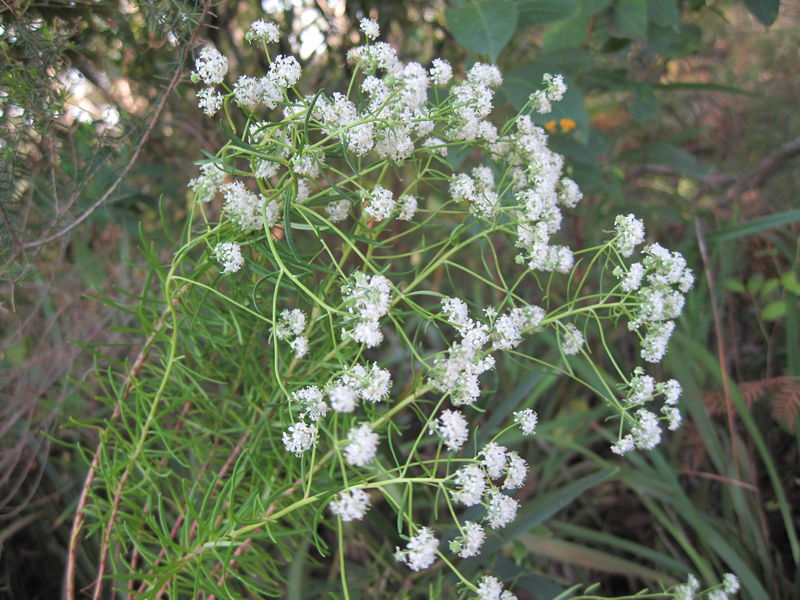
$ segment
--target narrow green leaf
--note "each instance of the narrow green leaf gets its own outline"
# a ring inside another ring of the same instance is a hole
[[[483,0],[462,6],[448,8],[445,13],[448,26],[456,40],[465,48],[471,52],[486,55],[494,62],[498,54],[511,38],[517,24],[517,8],[514,2],[510,0]]]
[[[708,240],[717,242],[750,236],[768,230],[784,226],[795,222],[800,221],[800,209],[793,210],[776,213],[720,229],[706,236]]]

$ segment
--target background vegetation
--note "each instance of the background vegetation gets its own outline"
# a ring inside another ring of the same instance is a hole
[[[145,324],[157,308],[148,295],[153,265],[168,263],[189,199],[184,184],[197,173],[193,161],[220,145],[221,130],[202,117],[187,77],[199,43],[209,39],[232,59],[234,72],[256,71],[258,58],[240,39],[250,21],[267,13],[292,34],[282,50],[302,57],[307,78],[330,90],[349,77],[345,55],[360,15],[377,17],[388,40],[423,63],[439,55],[458,65],[479,58],[496,60],[507,76],[502,91],[508,111],[521,104],[546,71],[566,74],[570,93],[545,123],[588,199],[574,226],[577,248],[619,212],[635,212],[649,225],[650,237],[683,252],[699,276],[663,368],[683,382],[688,425],[654,452],[613,461],[591,435],[597,399],[567,383],[521,371],[498,415],[508,414],[521,401],[537,406],[546,428],[528,450],[536,475],[523,493],[532,507],[504,546],[497,572],[524,574],[515,587],[521,598],[551,598],[573,583],[601,582],[598,593],[612,596],[683,579],[688,565],[706,579],[730,570],[742,578],[744,598],[794,598],[800,592],[798,539],[800,404],[799,180],[800,6],[796,1],[632,0],[510,0],[434,2],[342,1],[195,4],[177,1],[123,3],[99,2],[4,2],[0,8],[0,186],[2,217],[2,305],[0,437],[0,595],[12,598],[56,598],[60,593],[70,528],[97,432],[110,415],[101,384],[107,371],[124,373],[143,348]],[[94,580],[96,548],[84,543],[77,556],[79,588]],[[289,575],[291,598],[309,592],[308,575],[324,580],[326,575],[305,565]]]

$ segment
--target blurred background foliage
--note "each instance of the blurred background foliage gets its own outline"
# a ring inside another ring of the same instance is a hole
[[[587,197],[574,218],[575,248],[591,245],[619,212],[634,212],[648,223],[650,237],[682,251],[699,275],[663,369],[683,381],[688,424],[656,451],[624,460],[611,460],[597,431],[597,399],[569,383],[521,369],[492,418],[501,419],[519,404],[538,408],[544,427],[525,455],[535,467],[525,517],[504,543],[494,568],[502,577],[515,577],[519,598],[552,598],[570,584],[599,581],[601,594],[622,594],[681,580],[688,569],[711,581],[724,570],[742,578],[744,598],[800,598],[798,526],[800,411],[800,283],[798,273],[800,114],[800,2],[794,0],[482,0],[423,1],[264,0],[260,4],[243,2],[4,0],[0,5],[0,255],[2,262],[0,377],[0,597],[51,598],[59,596],[69,528],[87,464],[81,448],[94,448],[95,433],[70,421],[106,418],[97,401],[99,372],[123,368],[144,342],[136,314],[150,303],[148,270],[138,248],[147,245],[150,261],[168,263],[189,199],[184,184],[197,173],[193,161],[222,144],[221,129],[201,116],[188,78],[194,54],[207,39],[228,55],[234,72],[252,73],[264,68],[263,58],[243,41],[244,30],[255,17],[276,20],[287,33],[280,52],[300,55],[308,88],[337,89],[350,75],[344,54],[355,43],[358,18],[377,17],[386,40],[423,64],[440,55],[462,68],[476,60],[496,61],[505,72],[500,112],[512,116],[547,71],[564,73],[571,87],[566,99],[540,120]],[[79,575],[86,585],[93,575],[92,547],[81,547]],[[290,596],[300,598],[311,566],[293,568]],[[360,577],[380,579],[381,573],[362,572]]]

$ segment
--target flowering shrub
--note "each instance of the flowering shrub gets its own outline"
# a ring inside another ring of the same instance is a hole
[[[644,224],[633,215],[618,216],[601,245],[575,250],[561,228],[565,213],[578,208],[582,194],[532,115],[547,113],[567,90],[562,76],[549,74],[521,112],[500,125],[492,121],[493,98],[503,76],[496,66],[476,62],[460,77],[445,60],[435,59],[430,67],[401,61],[392,47],[380,41],[377,23],[365,19],[360,25],[366,42],[349,53],[354,73],[346,91],[301,93],[301,66],[294,57],[269,54],[280,33],[274,23],[254,22],[245,39],[263,47],[270,65],[265,76],[232,78],[226,58],[211,46],[199,51],[194,74],[199,107],[209,116],[220,115],[229,141],[205,161],[190,184],[195,200],[184,240],[164,280],[169,332],[158,382],[139,386],[141,420],[122,413],[131,442],[117,442],[112,453],[127,454],[122,471],[99,468],[109,492],[93,496],[98,511],[106,515],[103,547],[118,546],[113,568],[150,597],[202,592],[218,597],[283,593],[284,569],[313,543],[315,561],[338,546],[337,572],[343,596],[349,598],[347,543],[357,533],[345,523],[368,520],[372,512],[396,521],[396,538],[364,551],[411,572],[450,570],[465,595],[484,599],[515,598],[495,574],[462,572],[458,559],[479,557],[486,543],[515,521],[521,505],[514,493],[525,485],[529,464],[510,445],[537,432],[538,414],[525,405],[494,429],[483,425],[491,405],[491,382],[507,360],[574,379],[605,400],[613,429],[608,435],[609,454],[651,449],[681,422],[678,381],[656,382],[641,365],[624,365],[606,342],[606,333],[622,323],[633,333],[643,363],[660,362],[694,277],[681,256],[656,244],[645,245]],[[536,339],[554,339],[559,351],[550,358],[525,350]],[[691,599],[699,586],[692,580],[661,595]],[[181,406],[186,421],[182,428],[166,427],[173,409]],[[591,382],[576,374],[575,361],[584,361],[597,375]],[[708,592],[709,598],[736,592],[732,579]],[[599,364],[611,364],[616,381],[600,374]]]

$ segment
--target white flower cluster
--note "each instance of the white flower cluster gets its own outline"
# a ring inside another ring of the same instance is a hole
[[[494,368],[495,359],[483,349],[490,339],[488,327],[483,324],[479,324],[467,317],[467,323],[460,326],[451,316],[461,339],[451,345],[445,357],[437,358],[434,362],[429,381],[437,391],[450,394],[451,401],[455,406],[474,403],[480,395],[479,377],[483,373]],[[460,303],[466,308],[460,300],[450,299],[451,301]]]
[[[572,323],[569,323],[564,326],[564,331],[561,338],[561,349],[564,354],[569,355],[574,355],[579,352],[585,341],[583,333]]]
[[[226,177],[226,173],[214,163],[205,163],[200,166],[200,174],[197,178],[193,178],[188,185],[195,193],[196,202],[205,203],[211,201],[215,196],[220,186]]]
[[[304,335],[306,327],[306,316],[300,309],[287,309],[280,312],[275,328],[275,332],[278,339],[287,341],[295,354],[296,358],[301,358],[308,352],[308,338]]]
[[[561,228],[562,216],[560,206],[572,208],[581,200],[582,195],[575,181],[562,176],[564,157],[548,149],[546,132],[533,124],[528,115],[522,115],[516,121],[516,131],[509,136],[493,144],[491,148],[494,153],[511,165],[511,175],[516,195],[516,208],[512,213],[517,222],[516,229],[517,237],[515,244],[521,251],[517,258],[520,263],[525,263],[533,270],[568,272],[573,266],[573,256],[568,247],[550,244],[550,239]]]
[[[341,517],[342,521],[346,522],[363,519],[370,506],[369,496],[365,491],[359,488],[352,488],[339,493],[337,500],[332,500],[329,504],[330,511],[335,515]]]
[[[257,78],[243,75],[238,78],[233,87],[233,96],[237,104],[244,108],[253,109],[261,103],[269,109],[273,109],[285,99],[286,90],[295,85],[300,78],[302,72],[299,62],[292,56],[277,55],[271,63],[267,75]]]
[[[641,344],[641,357],[648,362],[660,362],[665,354],[669,340],[674,329],[674,321],[682,312],[685,301],[684,296],[693,285],[694,276],[681,253],[668,251],[657,242],[643,248],[644,257],[642,261],[633,263],[626,270],[621,267],[615,268],[614,275],[621,280],[620,288],[623,292],[633,295],[637,303],[633,317],[628,324],[629,329],[638,330],[644,327],[645,331]],[[619,232],[615,240],[622,239]]]
[[[220,262],[224,268],[222,273],[226,274],[238,272],[244,264],[244,259],[241,253],[240,245],[235,242],[223,242],[216,245],[214,252],[214,257]]]
[[[740,588],[740,583],[737,577],[732,573],[725,573],[721,583],[713,589],[707,591],[707,593],[702,597],[706,600],[727,600],[738,592]],[[694,575],[689,574],[686,583],[675,586],[672,590],[674,600],[692,600],[699,599],[700,595],[700,583]]]
[[[645,240],[645,231],[643,221],[637,218],[632,214],[627,215],[618,215],[615,219],[615,229],[616,235],[614,241],[616,247],[620,254],[625,257],[631,256],[635,248]]]
[[[632,416],[634,422],[629,433],[610,446],[613,453],[622,455],[636,448],[643,449],[652,449],[660,442],[662,434],[658,416],[651,411],[640,407],[653,399],[655,395],[660,394],[664,396],[664,403],[661,408],[662,419],[667,421],[668,429],[673,431],[679,428],[682,420],[681,413],[677,406],[682,391],[680,383],[673,379],[657,384],[652,376],[647,375],[641,367],[637,367],[628,383],[626,395],[623,401],[626,409],[636,409]]]
[[[439,542],[430,528],[426,527],[421,527],[413,537],[409,540],[404,551],[397,547],[395,553],[395,559],[406,564],[412,571],[419,571],[427,568],[434,562]]]
[[[360,21],[360,28],[361,30],[369,40],[374,40],[378,38],[380,34],[380,29],[378,23],[372,19],[362,18]]]
[[[562,75],[554,75],[547,73],[543,75],[543,82],[546,87],[542,90],[538,90],[530,95],[529,100],[533,109],[541,114],[546,114],[552,112],[552,102],[554,102],[562,100],[567,90],[567,86]]]
[[[287,431],[282,434],[282,440],[287,451],[294,453],[298,457],[311,448],[316,441],[318,430],[315,424],[307,424],[303,421],[299,421],[290,426]]]
[[[376,185],[372,192],[367,196],[365,210],[368,215],[377,221],[381,221],[389,218],[394,210],[396,204],[391,191],[386,189],[379,185]]]
[[[519,425],[519,426],[524,436],[534,435],[536,427],[538,423],[538,414],[531,409],[525,409],[520,411],[514,412],[514,422]]]
[[[347,435],[348,442],[345,448],[344,453],[345,460],[350,464],[354,466],[364,466],[373,460],[376,455],[379,438],[377,434],[371,428],[370,423],[362,423],[361,425],[351,428]]]
[[[442,303],[443,312],[447,319],[457,330],[461,339],[451,345],[446,356],[435,359],[430,380],[436,391],[450,394],[452,402],[455,406],[474,403],[480,395],[479,377],[483,373],[494,368],[495,361],[486,347],[491,342],[491,350],[506,350],[514,348],[520,344],[524,333],[536,331],[545,314],[541,308],[531,305],[514,308],[491,321],[491,326],[477,321],[470,317],[467,305],[462,300],[455,298],[445,298]],[[492,306],[484,311],[492,318],[498,313]]]
[[[391,297],[391,286],[389,280],[381,275],[368,276],[361,272],[355,272],[351,280],[341,287],[344,306],[351,317],[347,326],[342,329],[343,339],[352,339],[359,343],[363,343],[369,348],[379,345],[383,339],[379,321],[388,311]]]
[[[451,551],[462,558],[468,558],[478,555],[485,540],[486,535],[482,526],[471,521],[465,521],[461,529],[461,535],[452,540],[449,545]]]
[[[528,465],[517,453],[493,442],[488,442],[478,454],[478,463],[469,464],[455,471],[452,476],[453,487],[449,492],[454,501],[468,507],[482,503],[486,508],[486,520],[492,529],[503,528],[515,519],[519,504],[515,499],[504,494],[489,482],[506,475],[501,489],[515,489],[522,486],[527,475]]]
[[[245,35],[246,40],[251,43],[254,41],[260,41],[264,43],[277,43],[279,40],[280,34],[278,26],[274,23],[268,22],[261,20],[255,20]]]
[[[516,596],[508,590],[504,590],[502,583],[498,579],[493,576],[487,575],[483,575],[479,582],[476,593],[477,600],[517,600]]]
[[[361,365],[356,365],[330,383],[327,388],[327,392],[331,406],[335,411],[347,413],[354,411],[360,398],[373,404],[388,399],[392,383],[390,372],[374,363],[368,369]]]
[[[498,137],[497,129],[487,118],[493,110],[494,89],[502,84],[502,74],[496,66],[477,62],[468,70],[466,81],[455,85],[451,88],[451,94],[454,99],[455,117],[452,122],[452,127],[444,133],[449,139],[470,141],[481,140],[491,143],[496,141]]]
[[[466,442],[469,437],[469,429],[466,419],[461,412],[445,409],[431,424],[430,434],[437,433],[444,443],[448,450],[453,451],[459,450]]]
[[[242,181],[236,180],[221,187],[225,200],[224,209],[228,216],[244,232],[263,229],[264,225],[270,228],[278,222],[280,208],[276,200],[268,201],[263,195],[252,192],[247,189]]]
[[[450,180],[450,194],[456,202],[469,202],[471,211],[485,218],[490,219],[496,215],[500,198],[494,190],[495,181],[493,173],[489,167],[482,165],[472,169],[472,177],[464,173],[456,175]]]
[[[195,71],[192,75],[192,81],[197,82],[201,81],[208,86],[197,93],[199,107],[203,109],[204,113],[209,116],[213,116],[222,106],[223,98],[222,94],[217,91],[212,87],[222,82],[228,71],[228,59],[212,46],[206,46],[200,52],[195,63]]]

